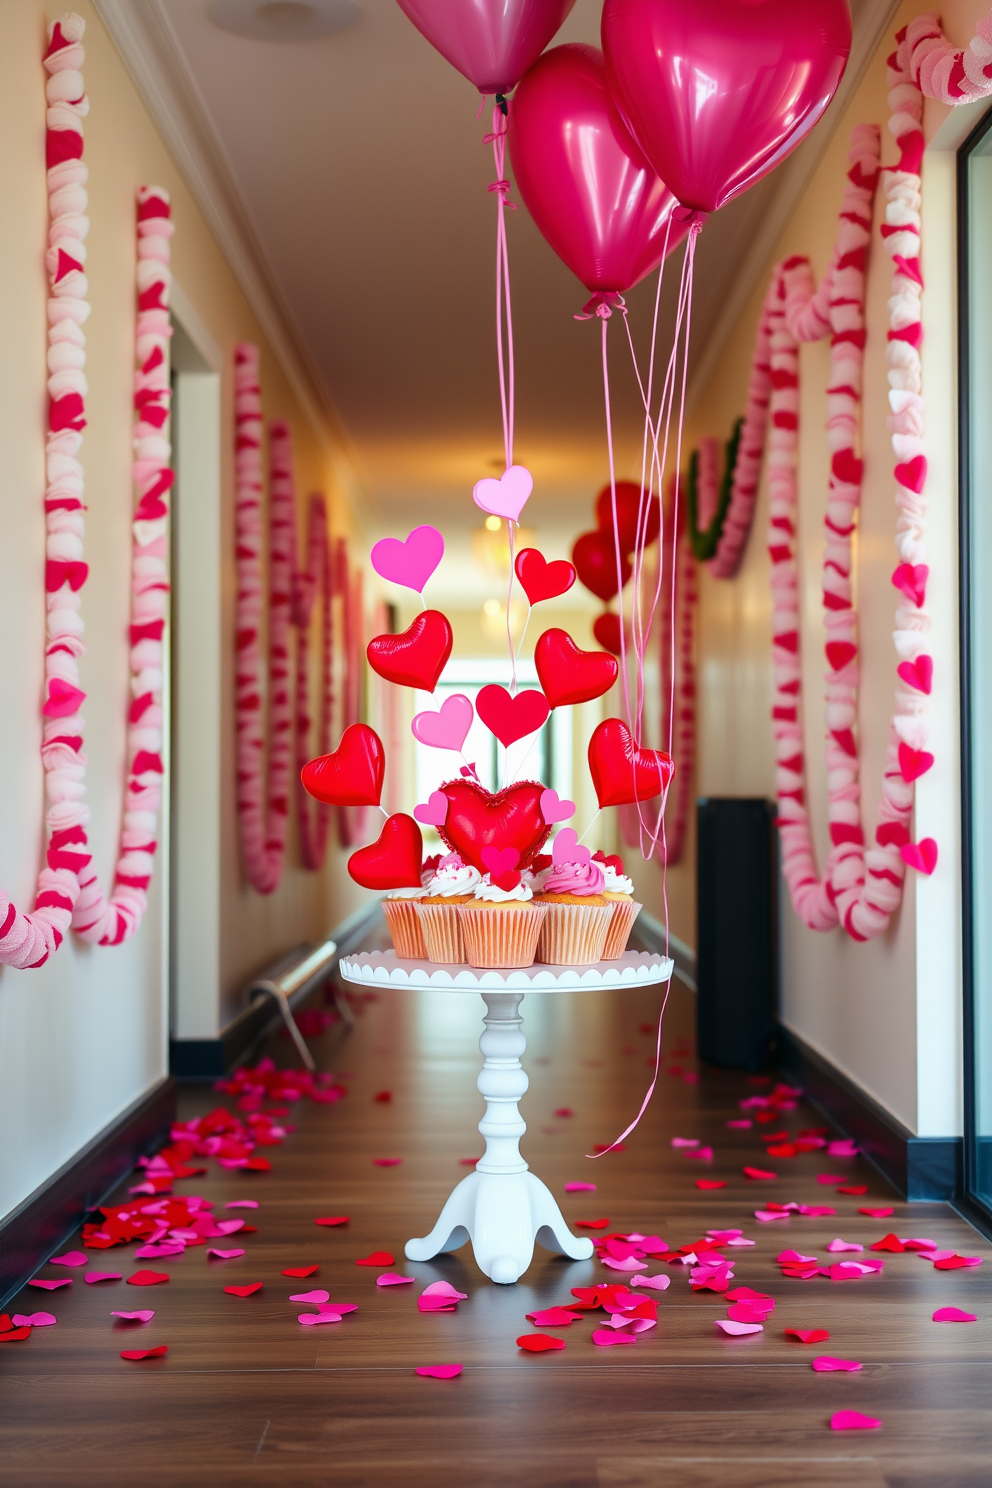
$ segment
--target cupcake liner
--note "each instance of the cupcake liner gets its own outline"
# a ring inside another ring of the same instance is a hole
[[[544,963],[558,965],[591,965],[603,960],[603,947],[612,916],[611,906],[585,906],[553,903],[546,906],[547,914],[542,929],[537,959]]]
[[[481,968],[499,969],[522,968],[533,964],[546,907],[530,904],[511,908],[467,905],[458,910],[468,965]]]
[[[634,921],[643,906],[631,900],[611,901],[611,915],[601,959],[605,961],[619,959],[625,951]]]
[[[425,959],[427,954],[423,933],[418,919],[416,901],[408,899],[392,899],[384,898],[381,903],[393,941],[397,956],[402,959]]]
[[[459,921],[459,906],[452,904],[421,905],[416,906],[425,946],[427,959],[434,963],[445,964],[465,962],[464,943]]]

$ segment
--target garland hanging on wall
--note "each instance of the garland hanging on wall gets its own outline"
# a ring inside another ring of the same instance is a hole
[[[170,209],[167,192],[155,187],[138,192],[138,310],[134,481],[140,498],[133,523],[131,665],[132,694],[128,735],[128,773],[119,856],[109,901],[99,886],[88,849],[82,705],[78,658],[84,652],[81,592],[89,573],[84,557],[84,471],[79,459],[86,419],[85,338],[82,328],[90,312],[85,275],[88,171],[83,162],[82,120],[89,111],[82,78],[84,21],[69,14],[51,25],[44,63],[47,74],[46,158],[50,219],[47,264],[51,288],[48,310],[49,425],[46,440],[46,643],[42,757],[48,799],[46,865],[40,872],[34,910],[24,915],[0,892],[0,964],[36,968],[58,949],[71,923],[88,940],[117,945],[136,931],[145,912],[154,851],[162,769],[162,637],[167,615],[167,494],[170,488],[168,318]]]
[[[332,705],[331,652],[331,577],[327,549],[327,515],[323,497],[312,497],[307,534],[307,569],[297,572],[296,498],[290,427],[281,420],[270,425],[270,478],[267,689],[263,680],[262,620],[265,603],[262,433],[263,429],[258,346],[242,342],[235,349],[236,646],[235,697],[237,768],[237,807],[242,851],[247,879],[260,894],[271,894],[279,885],[284,863],[289,811],[290,771],[297,764],[296,777],[308,757],[309,728],[307,635],[318,584],[323,599],[322,680],[320,710],[320,745],[329,748]],[[307,797],[297,784],[295,790],[303,864],[310,869],[320,869],[326,852],[328,810],[319,808],[312,822]],[[290,683],[290,638],[293,627],[299,632],[294,696]],[[265,722],[265,691],[268,695],[268,728]]]

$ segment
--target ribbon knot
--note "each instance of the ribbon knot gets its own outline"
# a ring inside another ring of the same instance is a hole
[[[601,291],[596,293],[586,302],[581,313],[572,317],[579,321],[583,321],[598,317],[603,320],[611,318],[614,309],[618,309],[622,314],[626,315],[627,311],[624,299],[620,293],[609,291]]]
[[[502,204],[509,210],[517,210],[517,205],[508,199],[508,194],[511,188],[510,182],[506,179],[500,179],[488,185],[487,191],[491,193],[499,193]]]

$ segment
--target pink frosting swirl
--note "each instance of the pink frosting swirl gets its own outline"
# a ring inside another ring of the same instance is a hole
[[[579,896],[591,896],[600,894],[605,886],[605,880],[601,865],[597,862],[591,860],[583,864],[573,863],[563,863],[553,866],[544,881],[542,892],[551,893],[573,894]]]

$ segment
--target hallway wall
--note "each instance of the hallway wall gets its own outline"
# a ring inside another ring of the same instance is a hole
[[[234,812],[232,643],[234,591],[231,348],[239,338],[261,343],[266,415],[286,418],[293,425],[301,503],[311,489],[324,489],[332,500],[332,524],[339,533],[355,525],[346,494],[358,492],[357,480],[332,432],[309,417],[208,230],[91,4],[79,3],[87,24],[85,78],[92,109],[84,127],[90,198],[87,430],[82,455],[87,477],[87,558],[92,568],[83,603],[88,653],[83,659],[92,850],[104,883],[112,873],[122,801],[128,673],[131,400],[134,309],[134,191],[143,182],[169,188],[175,224],[173,267],[182,300],[222,354],[223,652],[228,670],[217,705],[222,717],[222,939],[212,1006],[204,1008],[200,1036],[211,1036],[229,1019],[245,975],[297,941],[318,936],[349,912],[356,902],[335,848],[320,876],[301,870],[292,832],[283,887],[264,901],[241,883]],[[41,853],[44,800],[39,748],[44,635],[44,480],[46,277],[45,77],[41,63],[50,8],[35,0],[1,0],[4,46],[0,54],[0,162],[5,226],[0,245],[0,317],[5,339],[0,366],[0,624],[8,640],[0,655],[0,879],[19,907],[30,907]],[[5,1156],[0,1168],[0,1216],[9,1211],[104,1126],[166,1073],[168,1059],[167,850],[159,853],[148,913],[139,934],[121,948],[99,948],[70,939],[40,971],[0,970],[0,1047],[3,1051],[0,1111]]]
[[[904,901],[886,936],[859,946],[838,929],[826,934],[807,930],[793,911],[785,883],[781,883],[782,1017],[786,1025],[851,1077],[911,1130],[921,1135],[950,1136],[961,1132],[960,931],[955,429],[954,147],[966,120],[944,121],[955,112],[928,100],[925,108],[924,217],[924,395],[927,401],[931,575],[927,598],[934,618],[933,750],[937,764],[918,784],[915,837],[937,837],[941,861],[930,880],[909,872]],[[738,578],[730,583],[701,574],[699,654],[699,794],[775,795],[774,753],[770,717],[772,691],[770,565],[766,550],[767,486],[764,482],[749,544]],[[887,427],[885,342],[891,264],[877,232],[885,207],[879,193],[869,278],[863,443],[866,471],[857,555],[862,659],[861,713],[862,812],[869,840],[873,834],[893,696],[894,545],[893,459]],[[726,437],[743,406],[757,322],[773,264],[792,254],[808,254],[819,278],[834,244],[850,131],[857,122],[876,122],[882,127],[883,163],[897,157],[887,126],[885,64],[896,31],[921,10],[912,3],[901,8],[852,99],[715,371],[692,411],[692,434]],[[802,651],[808,794],[818,864],[827,857],[821,578],[828,458],[825,430],[829,345],[825,342],[801,348],[800,470]],[[947,35],[965,45],[988,8],[977,0],[962,0],[942,10]]]

